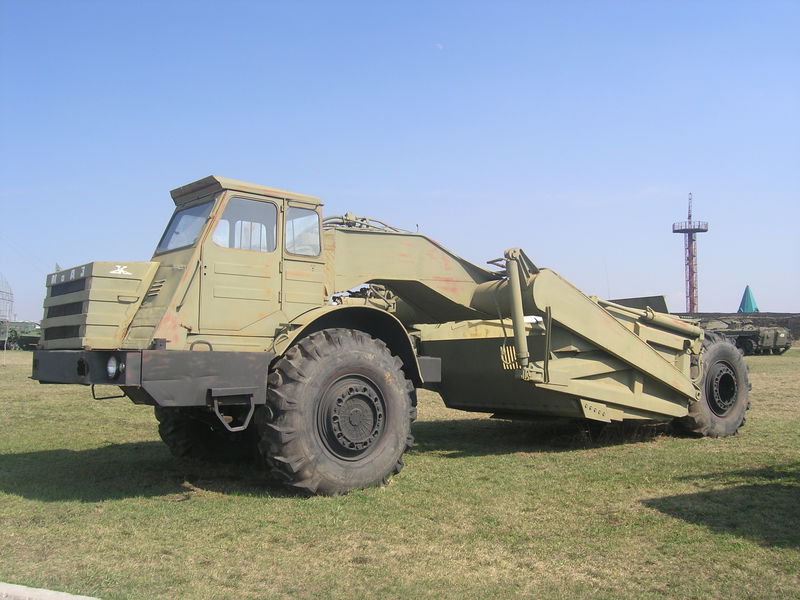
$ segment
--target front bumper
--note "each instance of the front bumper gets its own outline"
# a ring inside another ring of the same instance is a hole
[[[114,350],[38,350],[34,352],[32,378],[43,383],[119,386],[135,402],[175,407],[206,406],[213,404],[214,397],[249,396],[254,404],[265,404],[269,365],[275,355],[271,352],[241,352],[149,350],[136,351]],[[109,377],[105,366],[112,355],[125,366],[116,377]]]
[[[35,350],[33,358],[32,379],[45,383],[57,383],[91,385],[141,385],[141,375],[142,351],[98,351],[76,350]],[[107,361],[113,356],[125,366],[124,370],[112,379],[106,372]]]

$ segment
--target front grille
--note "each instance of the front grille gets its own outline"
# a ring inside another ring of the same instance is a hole
[[[73,326],[64,326],[47,328],[43,331],[45,340],[55,340],[79,337],[80,331],[80,325],[75,325]]]
[[[50,289],[50,296],[52,297],[85,290],[87,280],[85,277],[84,279],[80,279],[52,285]]]
[[[79,314],[83,313],[83,302],[74,302],[74,303],[52,306],[48,308],[46,318],[51,318],[67,316]]]

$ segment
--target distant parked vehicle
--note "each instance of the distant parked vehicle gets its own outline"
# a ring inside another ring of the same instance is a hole
[[[38,343],[41,332],[37,323],[31,322],[0,321],[0,349],[17,350],[33,350]]]
[[[775,326],[757,326],[751,320],[731,318],[716,318],[702,321],[700,326],[709,331],[713,331],[723,335],[736,345],[745,355],[762,354],[782,354],[791,347],[793,340],[791,333],[787,328]]]

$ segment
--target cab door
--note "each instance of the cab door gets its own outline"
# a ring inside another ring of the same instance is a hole
[[[278,231],[278,202],[233,195],[229,200],[212,234],[206,238],[202,251],[199,325],[201,332],[214,332],[253,336],[274,336],[274,330],[269,332],[267,317],[280,310],[280,253],[277,249]]]
[[[289,320],[313,308],[323,305],[326,299],[324,279],[324,261],[322,256],[321,239],[320,216],[315,207],[290,200],[286,205],[284,224],[284,248],[282,308],[284,313]]]

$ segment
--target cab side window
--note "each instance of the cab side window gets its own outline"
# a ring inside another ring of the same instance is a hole
[[[307,256],[319,256],[321,249],[319,215],[313,210],[289,206],[286,211],[285,228],[285,250],[292,254]]]
[[[272,252],[276,249],[277,207],[271,203],[235,197],[230,199],[213,233],[213,242],[221,247],[264,252]]]

